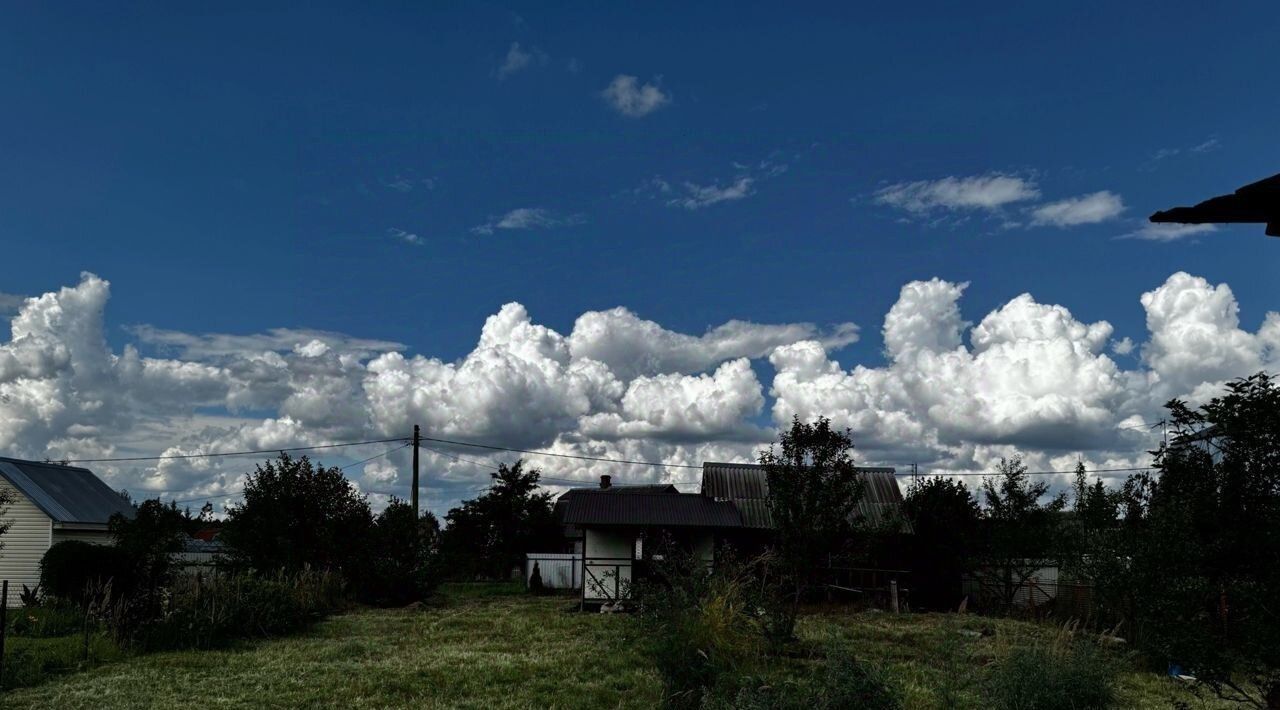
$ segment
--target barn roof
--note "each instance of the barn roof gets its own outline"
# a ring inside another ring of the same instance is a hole
[[[758,464],[706,462],[703,466],[701,494],[711,499],[732,502],[741,513],[745,527],[763,529],[773,527],[768,502],[768,482],[764,467]],[[873,526],[900,517],[902,496],[895,477],[895,469],[890,467],[855,467],[867,485],[858,506],[857,517]]]
[[[25,496],[56,523],[105,525],[114,513],[133,518],[134,509],[131,504],[88,469],[51,463],[29,461],[0,457],[0,476]]]
[[[698,494],[682,494],[673,492],[652,493],[632,491],[625,495],[619,495],[608,490],[588,489],[575,489],[562,496],[559,503],[563,523],[576,526],[611,525],[672,527],[702,527],[737,528],[743,525],[737,509],[730,503],[712,500]]]

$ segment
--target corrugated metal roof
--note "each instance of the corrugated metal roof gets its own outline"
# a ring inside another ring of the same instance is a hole
[[[607,490],[580,489],[560,498],[563,523],[570,525],[620,525],[637,526],[738,528],[742,526],[741,516],[731,503],[715,501],[699,494],[663,493],[633,493],[629,495],[613,495]]]
[[[731,502],[741,511],[745,527],[766,529],[772,527],[768,501],[768,483],[765,469],[760,464],[705,462],[703,468],[701,495],[717,500]],[[895,469],[890,467],[855,467],[866,484],[864,494],[858,505],[856,517],[873,525],[879,525],[887,519],[900,518],[902,496],[895,477]]]
[[[118,513],[131,518],[134,514],[133,506],[88,469],[42,462],[27,461],[0,457],[0,475],[30,500],[56,523],[106,524],[112,515]]]

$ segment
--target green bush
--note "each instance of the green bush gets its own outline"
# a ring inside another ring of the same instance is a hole
[[[991,705],[1002,710],[1092,710],[1112,707],[1115,701],[1115,667],[1097,646],[1074,638],[1069,632],[1065,634],[1048,646],[1019,647],[1010,650],[996,665],[989,679],[987,693]]]
[[[719,560],[713,570],[708,570],[706,561],[667,546],[662,561],[654,563],[651,578],[635,588],[646,633],[647,651],[663,680],[665,704],[669,707],[698,707],[704,694],[730,679],[750,675],[760,666],[769,647],[769,632],[775,606],[763,579],[762,568],[768,562],[764,557],[744,565],[730,559]]]
[[[100,588],[109,581],[116,596],[128,594],[134,584],[133,564],[129,556],[114,546],[96,545],[80,541],[69,540],[56,543],[49,548],[41,559],[41,572],[40,585],[46,595],[59,599],[80,603],[84,601],[87,591]]]
[[[70,604],[65,603],[30,606],[19,609],[9,609],[8,614],[8,631],[14,636],[32,638],[40,638],[55,637],[81,633],[84,622],[84,611]]]
[[[99,633],[90,633],[87,660],[83,636],[78,634],[53,638],[12,638],[7,641],[4,661],[3,688],[8,689],[36,685],[55,675],[81,670],[95,664],[120,658],[124,655],[109,638]]]
[[[128,598],[107,605],[104,610],[104,621],[120,645],[143,650],[150,650],[215,647],[238,639],[272,637],[295,632],[343,606],[345,598],[341,577],[332,573],[304,570],[293,574],[280,573],[270,576],[243,574],[214,576],[207,579],[197,576],[180,576],[171,584],[158,604],[148,604],[146,599]]]
[[[794,681],[772,684],[762,679],[744,679],[733,685],[725,684],[704,692],[700,710],[842,710],[846,708],[856,708],[860,710],[896,710],[903,707],[899,695],[881,668],[860,661],[850,655],[838,654],[831,657],[816,674],[799,682]]]

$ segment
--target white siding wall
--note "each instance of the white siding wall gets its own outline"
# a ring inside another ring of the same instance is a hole
[[[7,533],[0,537],[3,547],[0,551],[0,579],[9,579],[9,606],[18,606],[17,600],[23,584],[33,588],[39,583],[39,562],[52,543],[52,521],[22,494],[4,482],[0,482],[0,489],[8,491],[15,500],[6,510],[4,519],[12,524]]]
[[[64,530],[54,529],[52,536],[52,543],[56,543],[68,540],[76,540],[92,544],[107,545],[113,544],[113,539],[110,533],[105,531]]]
[[[635,550],[635,534],[593,529],[586,529],[585,534],[585,567],[587,574],[584,574],[585,600],[614,599],[615,590],[622,596],[626,596],[626,588],[631,579],[631,566],[629,561],[633,558]]]

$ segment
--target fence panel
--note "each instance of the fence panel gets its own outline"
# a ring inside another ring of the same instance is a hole
[[[538,565],[539,573],[545,588],[571,590],[580,588],[582,583],[582,555],[573,553],[532,553],[526,555],[524,574],[527,588],[536,561]]]

